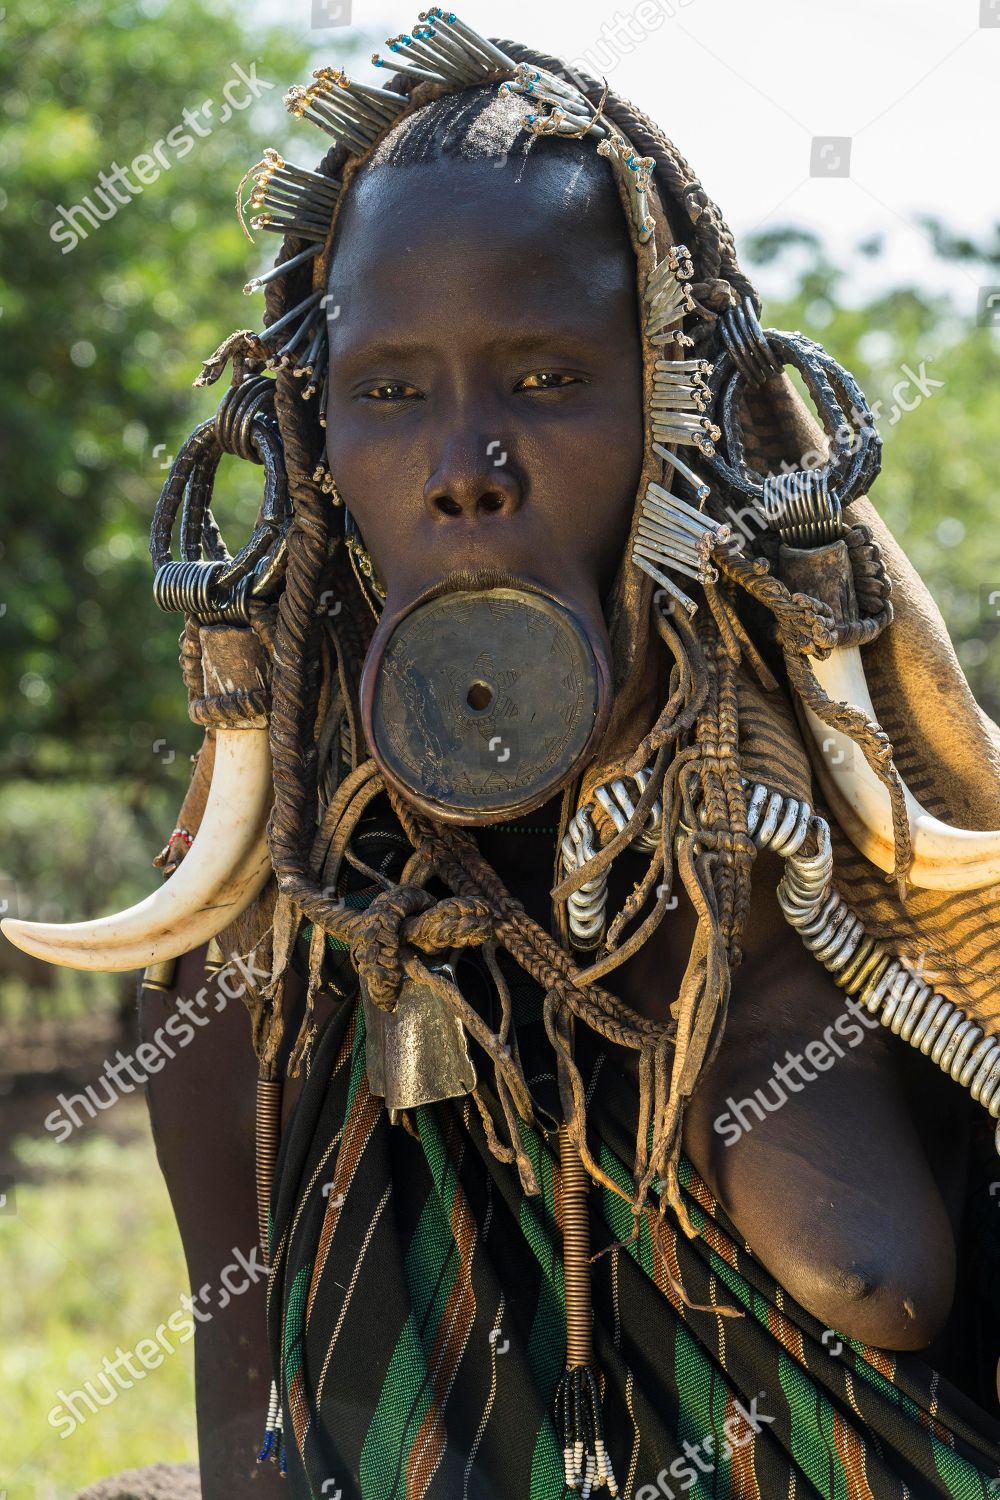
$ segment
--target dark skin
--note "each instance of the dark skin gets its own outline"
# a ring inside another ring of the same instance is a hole
[[[345,208],[330,284],[352,292],[333,344],[328,419],[330,466],[386,584],[389,617],[442,576],[489,565],[550,587],[588,619],[624,547],[641,463],[641,360],[635,311],[634,260],[610,176],[585,172],[567,192],[565,164],[541,158],[522,174],[466,161],[373,172],[358,183]],[[942,1328],[953,1296],[955,1249],[948,1216],[882,1043],[873,1037],[730,1148],[711,1125],[731,1092],[737,1100],[765,1082],[775,1058],[809,1044],[843,1011],[843,997],[786,926],[773,899],[773,880],[758,882],[747,955],[726,1047],[690,1114],[687,1137],[693,1159],[774,1275],[816,1315],[858,1338],[895,1348],[922,1348]],[[653,1017],[663,1013],[665,969],[674,994],[691,938],[683,919],[668,921],[616,981],[621,997]],[[484,834],[480,842],[515,892],[524,899],[523,838]],[[845,1118],[866,1145],[864,1174],[846,1157]],[[486,448],[495,437],[509,458],[498,468]],[[773,1214],[773,1198],[780,1182],[784,1212]]]
[[[641,464],[641,363],[636,314],[634,258],[609,170],[597,158],[568,184],[567,165],[537,153],[522,171],[455,160],[366,173],[352,186],[340,223],[330,289],[346,293],[330,351],[329,464],[388,588],[387,619],[449,575],[495,567],[555,593],[586,621],[599,648],[607,646],[601,607],[625,543]],[[764,1087],[787,1050],[801,1054],[844,1014],[844,997],[787,926],[774,899],[780,864],[766,854],[757,860],[743,966],[735,972],[725,1041],[686,1116],[684,1148],[765,1266],[814,1315],[844,1334],[892,1349],[925,1349],[943,1333],[953,1300],[958,1216],[964,1177],[964,1102],[959,1089],[887,1035],[870,1032],[825,1071],[729,1146],[713,1124],[728,1104]],[[255,1241],[252,1109],[255,1068],[245,1021],[234,1003],[149,1085],[154,1129],[195,1286],[216,1281],[233,1248]],[[280,1493],[273,1469],[247,1461],[247,1443],[259,1442],[267,1393],[261,1286],[197,1330],[198,1410],[205,1500]],[[648,944],[605,982],[637,1011],[660,1020],[676,992],[693,935],[694,914],[683,899]],[[549,926],[550,843],[512,833],[478,829],[480,847],[531,914]],[[175,999],[144,992],[143,1034],[156,1029]],[[613,869],[612,906],[626,895],[642,866],[627,859]],[[191,996],[202,981],[199,952],[183,958],[177,992]],[[526,820],[552,827],[559,809],[550,802]],[[286,1113],[300,1085],[286,1088]]]

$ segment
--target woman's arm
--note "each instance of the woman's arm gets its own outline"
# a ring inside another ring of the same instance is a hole
[[[175,1055],[148,1081],[147,1096],[157,1153],[177,1220],[189,1272],[195,1332],[196,1407],[203,1500],[276,1499],[285,1493],[275,1466],[255,1462],[263,1439],[271,1376],[265,1321],[266,1284],[258,1243],[254,1157],[254,1122],[257,1067],[250,1036],[249,1019],[241,998],[227,1000],[204,970],[204,947],[180,958],[173,989],[167,993],[143,987],[140,1003],[141,1038],[148,1041],[172,1016],[179,1017],[163,1035]],[[288,1004],[296,1005],[302,988],[294,977],[289,982]],[[298,1085],[286,1089],[286,1111],[293,1104]]]

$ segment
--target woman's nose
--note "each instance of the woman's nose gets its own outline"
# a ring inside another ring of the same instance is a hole
[[[519,509],[523,496],[522,487],[503,444],[497,439],[467,440],[450,443],[424,487],[424,503],[433,516],[462,517],[472,521],[494,513],[509,514]]]

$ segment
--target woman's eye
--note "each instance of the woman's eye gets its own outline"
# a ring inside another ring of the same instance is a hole
[[[394,401],[416,399],[420,399],[421,393],[411,385],[399,382],[380,382],[359,393],[363,398],[384,401]]]
[[[521,379],[515,389],[520,390],[549,390],[562,388],[567,385],[580,382],[578,377],[560,372],[546,371],[532,372]]]

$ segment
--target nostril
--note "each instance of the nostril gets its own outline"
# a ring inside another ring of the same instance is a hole
[[[481,497],[480,504],[483,511],[489,513],[493,513],[503,508],[504,504],[504,496],[496,492],[492,492]]]
[[[456,500],[449,496],[438,496],[435,501],[436,506],[442,513],[451,516],[461,515],[462,511],[462,507]]]

